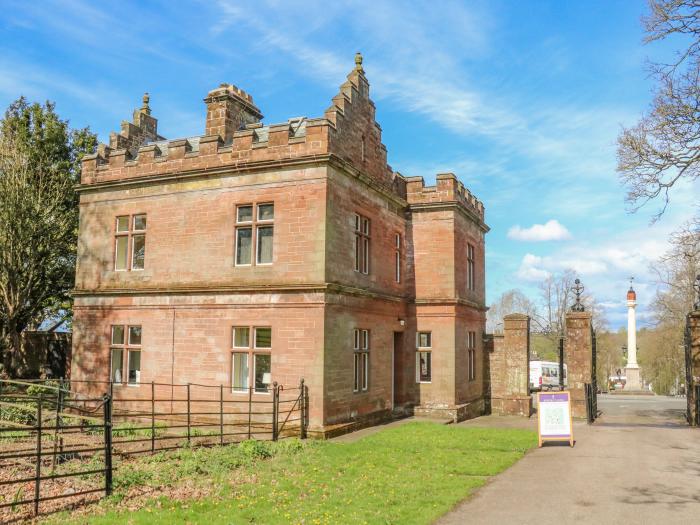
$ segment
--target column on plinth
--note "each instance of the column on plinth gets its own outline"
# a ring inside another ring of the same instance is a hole
[[[627,295],[628,319],[628,346],[627,364],[625,368],[626,383],[624,387],[625,391],[637,391],[642,390],[642,385],[636,353],[637,352],[636,337],[636,293],[631,285]]]

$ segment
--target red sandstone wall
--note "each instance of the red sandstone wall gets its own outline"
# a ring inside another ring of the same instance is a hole
[[[413,270],[412,263],[407,254],[407,225],[402,209],[398,209],[394,202],[370,189],[356,177],[344,173],[337,169],[329,168],[328,173],[326,232],[326,281],[355,287],[373,292],[407,297],[410,293],[413,282]],[[354,271],[354,216],[356,212],[371,220],[370,250],[370,271],[367,275]],[[395,282],[394,262],[395,250],[395,234],[400,234],[402,239],[402,274],[400,283]]]
[[[325,168],[266,172],[223,179],[209,179],[119,191],[82,194],[76,286],[77,290],[134,289],[251,286],[283,283],[287,284],[324,283],[324,262]],[[274,264],[269,266],[234,266],[235,218],[236,205],[255,202],[275,202],[273,258]],[[135,213],[147,213],[145,269],[141,271],[114,272],[115,217]]]
[[[455,298],[454,225],[454,210],[442,210],[414,212],[412,216],[412,231],[415,272],[415,291],[417,299]]]
[[[334,295],[328,297],[329,303],[326,308],[324,369],[325,393],[324,411],[326,423],[331,424],[352,420],[372,413],[391,410],[393,377],[392,358],[394,332],[406,330],[398,323],[398,318],[405,316],[405,305],[374,299]],[[369,387],[367,392],[353,392],[353,345],[352,332],[354,328],[370,329],[370,352]],[[406,366],[401,364],[404,354],[400,348],[397,351],[398,366]]]
[[[195,296],[104,299],[80,299],[76,301],[74,328],[74,343],[78,349],[72,364],[72,380],[95,379],[108,380],[110,327],[114,324],[142,325],[141,386],[116,387],[127,390],[129,396],[148,398],[151,394],[149,382],[153,381],[167,383],[198,383],[208,385],[231,385],[232,326],[270,326],[272,330],[272,379],[285,386],[296,387],[303,376],[309,388],[311,426],[322,426],[323,404],[323,340],[324,312],[321,294],[288,294],[279,298],[274,306],[270,295],[254,296],[227,295],[218,297],[214,303],[209,296]],[[244,397],[248,394],[232,394]]]

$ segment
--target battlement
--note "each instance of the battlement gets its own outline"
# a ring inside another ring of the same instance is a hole
[[[168,140],[157,133],[157,119],[151,115],[148,94],[144,95],[142,107],[134,111],[133,122],[123,122],[120,133],[111,133],[109,144],[100,144],[94,154],[85,156],[82,163],[81,184],[86,185],[163,176],[221,168],[243,169],[273,162],[280,167],[286,162],[293,163],[305,159],[317,159],[324,155],[333,155],[376,183],[402,198],[406,197],[406,181],[387,164],[387,149],[382,142],[381,128],[375,119],[375,106],[369,97],[369,84],[362,66],[362,56],[358,53],[355,58],[355,66],[321,118],[294,117],[280,123],[266,125],[261,122],[263,116],[250,94],[231,84],[223,83],[209,92],[204,100],[207,108],[204,135]]]
[[[409,205],[427,205],[443,203],[457,203],[475,214],[483,223],[484,219],[484,204],[476,198],[453,173],[443,173],[436,176],[436,186],[426,186],[423,177],[419,176],[406,178],[406,192]]]

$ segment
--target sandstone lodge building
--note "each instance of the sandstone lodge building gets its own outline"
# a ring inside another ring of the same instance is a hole
[[[75,297],[72,380],[114,380],[114,395],[150,396],[150,382],[224,384],[231,394],[266,396],[271,382],[293,386],[303,377],[309,390],[309,428],[323,430],[339,424],[367,421],[403,410],[462,419],[481,412],[484,405],[483,331],[485,326],[484,207],[453,174],[437,174],[436,186],[426,186],[422,177],[404,177],[390,168],[360,57],[323,116],[266,125],[250,94],[226,83],[207,93],[204,135],[172,140],[160,136],[147,99],[96,154],[84,158],[80,186],[80,232]]]

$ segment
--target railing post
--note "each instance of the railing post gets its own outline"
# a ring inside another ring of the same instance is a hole
[[[191,410],[191,400],[190,387],[190,383],[187,383],[187,441],[189,445],[191,438],[191,418],[190,414]]]
[[[273,406],[272,435],[272,440],[277,442],[278,436],[277,434],[278,430],[278,421],[279,399],[279,395],[278,386],[277,382],[273,382]]]
[[[306,431],[305,427],[306,421],[306,415],[305,390],[305,382],[303,378],[300,381],[299,393],[300,415],[300,439],[306,439]]]
[[[252,415],[252,399],[253,387],[249,387],[248,390],[249,390],[248,409],[248,438],[250,441],[251,437],[251,433]]]
[[[151,383],[151,452],[154,453],[155,451],[155,384],[153,380]]]
[[[42,442],[42,403],[43,401],[41,392],[38,396],[37,415],[37,431],[36,454],[35,477],[34,513],[35,516],[38,516],[39,510],[40,486],[41,468]]]
[[[220,401],[219,405],[220,411],[220,445],[224,445],[224,422],[223,399],[223,383],[220,386]]]
[[[108,496],[112,494],[113,484],[112,448],[112,397],[104,393],[103,398],[104,420],[104,435],[105,457],[105,495]]]
[[[63,377],[60,380],[56,398],[55,422],[54,437],[53,453],[52,474],[55,469],[57,464],[57,454],[60,440],[61,448],[60,452],[62,455],[62,438],[59,439],[59,435],[61,423],[61,418],[60,414],[62,409],[63,385]]]

